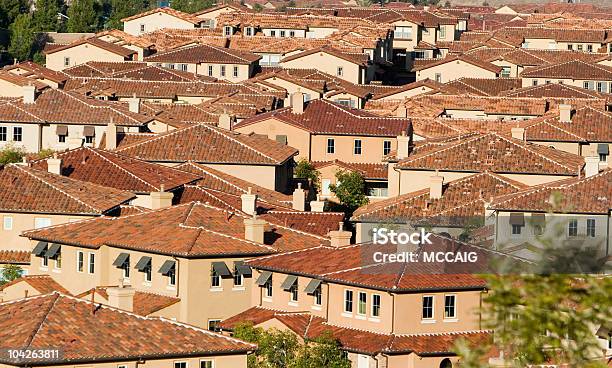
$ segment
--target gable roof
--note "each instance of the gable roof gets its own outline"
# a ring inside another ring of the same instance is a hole
[[[48,85],[37,80],[34,80],[21,75],[2,70],[0,70],[0,79],[5,81],[16,86],[21,87],[31,85],[35,87],[36,91],[40,91],[44,89],[49,87]]]
[[[416,66],[411,70],[415,71],[419,71],[431,68],[432,67],[445,64],[452,62],[464,62],[486,70],[492,72],[497,73],[501,73],[502,67],[487,62],[474,59],[470,57],[463,55],[458,56],[448,56],[444,58],[431,62],[421,65]]]
[[[546,116],[536,120],[525,123],[525,136],[527,140],[534,141],[589,142],[612,142],[612,113],[605,111],[598,110],[588,106],[585,106],[576,110],[572,115],[570,122],[561,122],[558,114],[552,116]]]
[[[355,171],[363,175],[364,179],[377,180],[388,180],[388,175],[387,164],[385,163],[375,164],[377,163],[357,163],[349,162],[351,163],[344,162],[336,159],[331,161],[313,161],[312,163],[317,170],[327,167],[332,166],[336,166],[341,169],[345,169],[351,171]]]
[[[445,85],[452,87],[458,91],[452,94],[460,95],[464,93],[473,95],[490,96],[496,96],[505,91],[510,91],[522,87],[522,80],[519,78],[497,78],[493,79],[489,78],[467,78],[463,77],[447,83]]]
[[[57,157],[62,160],[62,175],[71,178],[113,188],[139,193],[161,191],[162,184],[165,190],[172,190],[182,185],[194,182],[200,178],[199,176],[181,171],[174,168],[156,164],[115,153],[99,149],[87,147],[82,147],[59,153]],[[46,159],[31,162],[32,167],[47,171],[47,163]]]
[[[0,291],[4,290],[14,285],[21,283],[26,283],[37,291],[41,294],[47,294],[56,291],[65,294],[70,295],[70,292],[66,289],[49,275],[25,275],[20,277],[1,286],[0,287]]]
[[[55,53],[72,48],[73,47],[82,45],[87,44],[110,52],[123,57],[128,57],[138,53],[137,51],[112,43],[104,41],[95,37],[91,37],[78,40],[69,44],[58,47],[47,49],[43,52],[47,55]]]
[[[194,24],[196,25],[201,23],[203,20],[191,14],[167,7],[160,7],[151,10],[136,14],[132,16],[121,19],[122,22],[126,22],[137,19],[154,14],[159,13],[163,13],[177,18]]]
[[[10,164],[0,168],[0,187],[3,194],[0,198],[0,209],[9,212],[24,212],[64,214],[101,215],[136,197],[133,193],[106,187],[53,174],[18,164]]]
[[[368,64],[369,58],[368,54],[360,53],[351,53],[345,52],[329,47],[322,47],[318,48],[315,48],[298,53],[281,59],[280,64],[286,62],[299,59],[303,57],[318,53],[323,53],[331,55],[355,64],[364,66]]]
[[[200,44],[191,46],[181,47],[163,52],[154,54],[145,58],[146,62],[182,63],[192,63],[190,64],[209,63],[236,64],[244,64],[248,65],[261,59],[261,55],[254,54],[250,52],[239,50],[218,47],[206,44]]]
[[[172,131],[119,148],[117,152],[149,161],[168,162],[180,162],[193,161],[203,163],[250,164],[273,165],[278,165],[282,164],[297,154],[297,150],[293,148],[269,139],[263,136],[252,134],[242,134],[204,124],[194,124],[194,125]]]
[[[235,125],[235,130],[268,119],[276,119],[315,134],[360,135],[369,136],[396,136],[402,133],[411,131],[411,124],[408,118],[393,118],[381,117],[363,110],[346,107],[333,102],[321,99],[305,102],[304,112],[300,114],[294,114],[291,107],[287,107],[261,114],[249,119],[244,120]]]
[[[148,65],[143,62],[117,62],[89,61],[89,62],[68,68],[62,71],[72,77],[78,77],[89,78],[93,77],[120,78],[134,80],[165,81],[181,81],[185,82],[192,81],[215,81],[215,78],[179,70],[166,68],[155,65]]]
[[[612,80],[612,67],[604,65],[586,62],[579,60],[572,60],[566,62],[550,65],[550,64],[527,69],[521,73],[521,77],[537,78],[566,79],[568,78],[582,80]]]
[[[180,302],[180,298],[140,291],[136,290],[133,299],[133,313],[143,316],[147,316]],[[103,286],[101,287],[96,287],[86,291],[76,296],[76,297],[87,300],[91,300],[92,294],[97,294],[108,301],[108,295],[107,290],[112,286]],[[109,303],[101,303],[107,305]]]
[[[4,70],[10,71],[13,73],[23,75],[29,78],[36,79],[47,79],[54,82],[58,83],[62,83],[67,80],[67,76],[63,72],[59,71],[55,71],[35,63],[31,61],[24,61],[19,63],[10,65],[4,67]],[[27,71],[27,73],[19,73],[18,70],[21,69]]]
[[[97,306],[87,301],[57,293],[53,293],[18,300],[0,303],[0,348],[39,349],[48,347],[50,341],[54,341],[54,347],[62,351],[62,356],[38,359],[37,364],[104,361],[108,360],[159,359],[167,357],[225,354],[243,354],[254,350],[256,346],[239,340],[187,325],[160,318],[149,318],[105,306]],[[2,363],[10,365],[21,365],[15,361],[2,356]],[[111,341],[121,341],[121,344],[107,342]],[[13,328],[16,324],[20,328]]]

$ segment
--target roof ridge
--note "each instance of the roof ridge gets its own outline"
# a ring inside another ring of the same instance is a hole
[[[152,184],[142,179],[126,169],[117,164],[98,152],[97,150],[92,149],[89,147],[82,147],[94,153],[120,170],[123,171],[137,180],[153,188],[154,189],[158,189]],[[118,154],[110,152],[108,152],[109,154],[114,155],[118,155]],[[130,159],[136,159],[131,157],[130,157]]]
[[[59,298],[60,294],[58,292],[57,295],[44,314],[43,318],[41,320],[36,329],[28,338],[28,340],[25,346],[26,349],[30,347],[39,331],[42,329],[44,323],[55,306]],[[52,292],[56,294],[56,291]]]
[[[214,129],[210,126],[205,124],[199,124],[200,126],[204,126],[211,131],[214,132],[219,135],[222,135],[240,145],[254,152],[259,155],[264,157],[274,162],[276,161],[275,159],[271,157],[243,142],[242,142],[226,133],[222,132],[222,130],[220,129]],[[243,135],[239,133],[239,137]]]

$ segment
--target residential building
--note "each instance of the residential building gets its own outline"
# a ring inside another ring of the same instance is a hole
[[[69,44],[53,48],[45,51],[46,63],[46,67],[55,71],[61,71],[67,68],[85,63],[91,61],[119,62],[137,60],[138,52],[115,43],[107,42],[95,37],[81,39]]]
[[[200,27],[204,20],[199,18],[194,15],[176,10],[168,7],[160,7],[122,19],[123,25],[123,31],[134,36],[139,36],[145,33],[153,32],[164,28],[187,29],[191,29]]]

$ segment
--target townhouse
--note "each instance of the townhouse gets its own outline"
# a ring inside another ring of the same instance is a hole
[[[132,49],[113,43],[102,40],[96,37],[91,37],[78,40],[71,43],[50,49],[44,51],[45,55],[45,64],[47,68],[56,71],[61,71],[67,68],[85,63],[89,61],[99,61],[120,62],[137,60],[138,52]]]
[[[19,236],[22,231],[81,220],[115,213],[121,205],[127,203],[136,197],[133,193],[73,179],[23,165],[15,164],[11,164],[0,167],[0,185],[3,194],[0,199],[0,216],[2,220],[0,250],[16,250],[27,251],[31,250],[29,242]],[[48,166],[57,168],[57,159],[50,159]],[[53,267],[47,258],[43,263],[53,271]]]
[[[177,368],[191,366],[228,368],[230,367],[247,367],[247,355],[256,349],[255,345],[188,325],[166,319],[143,317],[120,308],[101,305],[56,292],[0,303],[0,323],[3,327],[0,336],[0,347],[7,352],[0,359],[1,364],[5,367],[40,367],[52,365],[71,366],[82,364],[93,367],[173,366]],[[10,356],[9,351],[47,351],[42,358],[32,359]],[[133,290],[129,288],[115,288],[114,296],[122,306],[127,303]],[[103,342],[118,340],[122,344],[107,344]],[[9,328],[17,323],[21,328]],[[53,340],[53,347],[48,346]]]
[[[34,87],[35,93],[39,93],[43,90],[50,87],[48,85],[37,81],[32,80],[23,76],[13,74],[5,71],[0,71],[0,87],[2,92],[0,92],[0,97],[11,97],[15,98],[23,96],[23,87],[30,86]]]
[[[410,118],[385,118],[357,109],[353,109],[325,100],[314,100],[304,103],[303,93],[296,92],[291,96],[292,106],[257,115],[234,125],[233,129],[242,133],[266,134],[270,139],[284,142],[299,151],[298,157],[314,161],[329,161],[338,160],[349,163],[380,163],[383,157],[397,148],[398,136],[402,136],[401,140],[408,142],[412,134]]]
[[[145,33],[153,32],[164,28],[187,29],[199,28],[204,21],[204,19],[199,18],[195,15],[183,12],[167,7],[160,7],[122,19],[123,25],[123,31],[128,34],[135,36],[139,36]]]
[[[565,62],[533,68],[523,71],[521,75],[523,86],[528,86],[549,83],[561,83],[592,90],[602,93],[612,93],[612,66],[590,63],[578,60],[574,60]]]
[[[496,78],[500,76],[502,72],[502,67],[465,56],[451,56],[445,58],[436,60],[419,65],[417,64],[413,69],[416,73],[416,80],[430,79],[440,83],[444,83],[461,78],[469,77]]]
[[[487,283],[469,271],[483,270],[487,261],[495,257],[490,251],[433,235],[428,250],[457,249],[478,253],[478,261],[459,271],[451,266],[447,271],[431,271],[422,263],[391,263],[376,260],[376,253],[398,252],[396,246],[385,245],[336,243],[316,248],[259,258],[247,262],[253,269],[252,308],[220,323],[223,329],[231,330],[239,323],[249,323],[266,328],[275,327],[294,332],[300,340],[312,339],[327,332],[339,341],[340,348],[346,351],[354,367],[445,367],[455,365],[458,359],[450,347],[460,339],[466,339],[468,343],[481,343],[492,337],[492,332],[481,329],[479,305]]]
[[[77,295],[100,286],[116,285],[118,280],[131,285],[135,290],[180,299],[178,303],[160,311],[161,316],[202,327],[215,329],[217,322],[249,307],[252,271],[242,263],[245,259],[277,252],[295,250],[327,244],[329,240],[325,237],[298,231],[277,223],[270,223],[255,215],[225,209],[199,202],[188,202],[163,209],[114,218],[104,217],[24,232],[24,236],[30,239],[33,247],[30,275],[52,275],[55,280],[73,294]],[[247,194],[239,198],[245,202],[244,210],[256,207],[257,195]],[[43,259],[62,258],[61,264],[54,272],[44,267]]]
[[[210,78],[192,73],[182,71],[175,68],[174,69],[162,67],[155,65],[149,65],[144,62],[117,62],[91,61],[86,63],[65,69],[63,73],[73,78],[119,78],[127,80],[169,81],[185,82],[194,81],[205,81],[210,82],[216,79]]]

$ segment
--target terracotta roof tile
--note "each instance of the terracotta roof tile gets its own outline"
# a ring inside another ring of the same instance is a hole
[[[526,139],[532,141],[556,141],[579,142],[612,142],[612,113],[599,110],[587,106],[577,109],[572,115],[570,122],[561,122],[558,114],[551,117],[544,117],[534,122],[528,122],[525,127],[525,131]]]
[[[26,283],[39,292],[39,294],[46,294],[51,293],[55,291],[68,295],[71,293],[49,275],[26,275],[0,286],[0,291],[6,289],[11,286],[22,282]]]
[[[320,170],[322,168],[330,166],[335,165],[339,166],[340,168],[352,171],[356,171],[362,174],[365,179],[376,180],[387,180],[388,176],[387,168],[387,164],[383,163],[379,164],[371,163],[348,163],[338,160],[331,161],[316,161],[312,162],[316,169]]]
[[[0,264],[12,264],[25,265],[30,263],[30,252],[26,251],[10,250],[0,250]]]
[[[126,58],[138,53],[137,51],[112,43],[101,40],[95,37],[85,38],[63,46],[45,50],[44,53],[48,55],[60,51],[66,50],[79,45],[88,44],[105,50]]]
[[[16,74],[6,71],[0,71],[0,80],[5,81],[17,86],[21,87],[31,85],[35,87],[38,92],[44,89],[50,87],[46,84],[29,78],[28,77]]]
[[[199,75],[193,73],[171,69],[139,62],[113,62],[91,61],[64,70],[63,72],[73,77],[81,77],[85,78],[92,77],[118,78],[136,80],[163,81],[181,81],[185,82],[190,81],[215,81],[215,78]]]
[[[353,53],[345,52],[329,47],[322,47],[304,51],[281,59],[280,63],[282,64],[286,62],[299,59],[305,56],[311,55],[317,53],[325,53],[345,60],[358,65],[367,65],[369,60],[369,55],[361,53]]]
[[[203,21],[203,20],[191,14],[167,7],[160,7],[147,11],[128,17],[121,19],[122,22],[126,22],[140,18],[146,16],[153,14],[160,13],[164,13],[197,25]]]
[[[531,68],[524,70],[521,74],[522,79],[527,77],[532,78],[548,78],[559,79],[568,78],[576,80],[612,80],[612,67],[598,64],[590,63],[579,60],[573,60],[557,64],[547,65]]]
[[[413,69],[413,71],[419,71],[430,68],[434,66],[441,65],[448,63],[462,61],[492,72],[501,73],[502,67],[495,65],[485,61],[475,59],[468,56],[460,55],[462,56],[448,56],[444,58],[438,59],[424,65],[416,66]]]
[[[261,56],[249,52],[216,47],[211,45],[202,44],[192,46],[180,47],[176,49],[155,54],[144,59],[148,62],[181,63],[216,63],[239,64],[251,64],[262,58]]]
[[[514,90],[522,87],[522,81],[518,78],[499,78],[495,79],[485,78],[461,78],[445,84],[455,89],[460,92],[452,94],[462,94],[464,93],[485,96],[498,96],[502,92]]]
[[[173,297],[146,292],[135,291],[133,302],[133,313],[143,316],[148,316],[154,313],[177,303],[180,302],[180,298]],[[76,296],[79,298],[87,300],[91,300],[91,294],[95,293],[101,296],[108,301],[108,296],[107,289],[111,286],[104,286],[102,287],[96,287]],[[102,303],[107,305],[109,303]]]
[[[17,64],[9,65],[4,67],[4,70],[10,71],[13,73],[18,74],[25,75],[29,78],[36,79],[47,79],[57,83],[63,83],[67,80],[67,76],[63,72],[57,71],[52,70],[30,61],[25,61]],[[28,73],[23,73],[20,71],[25,71]]]

